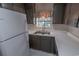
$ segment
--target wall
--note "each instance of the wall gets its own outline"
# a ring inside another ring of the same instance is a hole
[[[78,3],[76,4],[72,3],[74,4],[67,4],[65,17],[65,24],[70,25],[68,26],[69,28],[69,32],[70,32],[76,36],[79,37],[79,28],[74,27],[72,23],[73,23],[73,22],[77,17],[78,15],[79,17],[79,4]]]
[[[64,24],[52,24],[52,27],[50,28],[45,29],[45,30],[50,31],[57,30],[64,31],[68,31],[68,26]],[[35,26],[37,25],[32,24],[28,24],[28,30],[31,31],[38,31],[42,29],[38,27]]]
[[[52,25],[54,30],[66,31],[68,31],[68,26],[64,24],[54,24]]]

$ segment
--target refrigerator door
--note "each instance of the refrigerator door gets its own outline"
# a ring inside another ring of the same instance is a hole
[[[16,37],[6,41],[2,43],[1,44],[1,51],[3,56],[24,56],[29,55],[29,48],[28,43],[26,39],[26,37],[27,39],[26,34],[21,34],[23,35],[20,35]]]
[[[24,32],[26,31],[25,28],[26,30],[25,26],[26,28],[25,22],[26,24],[25,20],[26,22],[26,15],[21,13],[16,12],[6,9],[0,8],[0,41],[3,41],[9,38]]]

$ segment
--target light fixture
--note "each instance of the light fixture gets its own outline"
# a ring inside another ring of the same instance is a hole
[[[51,14],[47,11],[43,11],[39,13],[40,18],[48,18],[50,15]]]

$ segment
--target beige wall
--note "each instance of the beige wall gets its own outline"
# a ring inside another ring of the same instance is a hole
[[[68,31],[68,26],[64,24],[52,24],[51,28],[48,28],[44,30],[50,31],[57,30],[64,31]],[[28,24],[28,30],[31,31],[37,31],[42,29],[33,24]]]
[[[75,20],[79,15],[79,4],[78,3],[76,4],[72,3],[74,4],[67,4],[65,16],[65,24],[69,25],[69,32],[70,32],[78,37],[79,37],[79,28],[74,27],[73,24],[73,23]]]

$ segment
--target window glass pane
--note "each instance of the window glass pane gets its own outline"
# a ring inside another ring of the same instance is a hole
[[[42,18],[38,18],[34,19],[37,20],[33,23],[36,23],[36,26],[41,27],[46,27],[46,28],[51,26],[52,21],[52,17],[49,17],[44,19]]]

